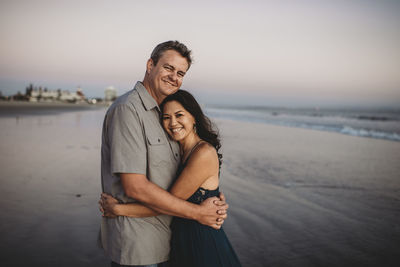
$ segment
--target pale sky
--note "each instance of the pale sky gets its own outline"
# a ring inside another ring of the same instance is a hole
[[[121,94],[132,88],[136,81],[143,78],[146,61],[155,45],[166,40],[178,40],[184,43],[192,50],[195,61],[185,78],[182,88],[192,91],[201,101],[211,103],[270,105],[361,105],[400,106],[400,1],[337,0],[327,1],[296,0],[256,1],[144,1],[122,0],[64,1],[0,0],[0,90],[5,95],[23,92],[30,82],[52,89],[60,88],[74,91],[79,84],[87,96],[103,96],[105,87],[114,85]]]

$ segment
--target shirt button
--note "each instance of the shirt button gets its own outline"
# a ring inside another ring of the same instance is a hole
[[[178,157],[178,153],[175,153],[175,156]]]
[[[158,142],[160,142],[160,139],[158,139]]]

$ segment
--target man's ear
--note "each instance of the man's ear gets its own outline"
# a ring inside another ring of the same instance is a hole
[[[149,73],[150,73],[150,72],[154,66],[153,60],[151,58],[149,59],[148,60],[146,66],[146,72]]]

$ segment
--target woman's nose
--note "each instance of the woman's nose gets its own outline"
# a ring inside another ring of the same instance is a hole
[[[176,119],[175,117],[171,117],[169,122],[170,126],[176,125],[177,124]]]

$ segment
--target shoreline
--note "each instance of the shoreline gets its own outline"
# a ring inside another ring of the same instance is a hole
[[[107,109],[110,104],[102,103],[93,104],[85,103],[46,102],[37,102],[15,101],[0,101],[0,117],[14,117],[36,115],[47,115],[56,114],[64,112],[83,111],[88,110]],[[385,140],[397,142],[400,142],[400,136],[394,132],[378,132],[360,129],[356,130],[348,127],[343,130],[334,130],[322,127],[307,127],[303,125],[298,126],[285,123],[271,122],[252,120],[245,120],[238,118],[228,118],[210,115],[212,116],[209,116],[213,121],[224,120],[241,123],[246,122],[265,125],[308,130],[331,133],[337,133],[342,135],[366,138],[377,140]],[[362,132],[361,136],[359,132]]]

